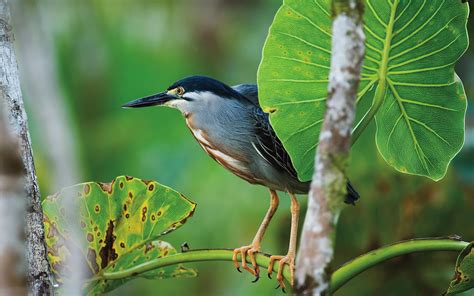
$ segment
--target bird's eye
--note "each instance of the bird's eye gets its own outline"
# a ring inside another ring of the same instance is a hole
[[[181,96],[185,93],[185,89],[182,87],[178,87],[177,90],[177,94]]]

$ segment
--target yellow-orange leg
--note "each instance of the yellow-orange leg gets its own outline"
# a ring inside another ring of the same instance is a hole
[[[270,190],[270,206],[255,236],[251,244],[249,245],[234,249],[233,256],[233,261],[236,268],[240,272],[241,272],[239,264],[237,257],[240,252],[241,256],[241,264],[243,268],[253,274],[256,278],[254,282],[259,279],[259,267],[256,262],[254,254],[260,251],[261,243],[266,230],[270,222],[278,207],[279,203],[279,198],[275,190]],[[247,265],[246,258],[248,254],[251,262],[252,268]]]
[[[296,250],[297,237],[298,225],[299,213],[300,207],[295,194],[288,192],[291,198],[291,228],[289,246],[288,252],[286,256],[270,256],[270,263],[268,269],[268,276],[271,278],[275,261],[279,261],[277,276],[278,286],[282,288],[283,292],[285,292],[285,287],[283,275],[283,270],[286,264],[290,269],[290,283],[293,287],[294,281],[295,262]]]

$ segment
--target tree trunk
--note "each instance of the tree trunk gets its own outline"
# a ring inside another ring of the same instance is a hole
[[[10,12],[7,4],[7,0],[0,0],[0,86],[2,93],[2,103],[6,108],[10,129],[13,133],[18,138],[23,165],[25,169],[24,176],[24,180],[28,206],[26,216],[26,237],[28,268],[27,280],[33,295],[50,295],[52,286],[49,277],[49,267],[47,259],[47,253],[44,240],[44,236],[43,215],[41,205],[40,194],[36,176],[26,115],[20,89],[17,61],[14,53],[12,28],[11,25]]]
[[[25,258],[23,241],[24,235],[24,215],[26,209],[24,183],[24,167],[20,155],[17,141],[8,133],[5,117],[4,106],[0,101],[0,229],[5,231],[0,237],[0,295],[26,295],[27,289],[24,261],[23,258]],[[0,90],[0,97],[2,101],[4,93]]]
[[[309,194],[308,207],[301,237],[301,243],[297,258],[296,283],[296,292],[301,295],[324,295],[329,294],[329,266],[333,258],[336,224],[343,205],[346,192],[346,181],[345,170],[347,165],[351,143],[351,131],[355,116],[355,103],[360,77],[360,72],[365,50],[362,18],[363,14],[363,0],[333,0],[332,52],[327,105],[324,121],[319,138],[319,144],[316,155],[314,172]]]

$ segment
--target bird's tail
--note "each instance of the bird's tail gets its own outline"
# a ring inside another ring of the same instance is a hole
[[[355,203],[360,197],[359,193],[357,192],[349,180],[347,182],[347,194],[345,198],[345,203],[348,204],[355,205]]]

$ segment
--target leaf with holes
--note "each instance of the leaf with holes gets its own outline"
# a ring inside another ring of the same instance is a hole
[[[429,177],[437,181],[445,175],[449,162],[461,149],[464,138],[464,120],[466,108],[466,97],[461,82],[454,72],[454,65],[468,47],[467,26],[468,4],[452,0],[367,0],[364,15],[366,42],[366,55],[361,76],[358,97],[358,124],[354,132],[354,142],[375,115],[377,125],[376,142],[380,153],[389,164],[401,172]],[[331,50],[331,21],[329,0],[285,0],[272,23],[263,51],[263,55],[258,74],[260,101],[265,111],[271,113],[270,118],[273,127],[289,153],[301,180],[311,180],[314,163],[314,156],[325,109]]]
[[[152,181],[146,181],[135,178],[120,176],[108,184],[92,182],[85,183],[64,189],[60,192],[45,199],[43,205],[48,256],[56,280],[60,283],[69,275],[65,265],[72,252],[67,248],[72,246],[81,252],[84,263],[88,268],[88,275],[95,280],[88,283],[86,287],[90,294],[100,294],[113,289],[130,279],[111,281],[100,280],[100,275],[105,272],[118,271],[132,267],[152,259],[168,256],[176,253],[175,249],[168,243],[158,240],[161,236],[181,226],[194,212],[195,204],[176,191]],[[179,265],[154,270],[141,274],[142,277],[160,279],[181,276],[196,276],[196,271]],[[63,207],[67,198],[73,198],[75,206],[78,210],[80,221],[73,225],[70,216]],[[76,241],[69,243],[73,238],[69,235],[67,229],[72,229],[74,225],[81,230],[83,241]]]
[[[458,257],[456,263],[454,278],[451,282],[446,294],[451,295],[466,291],[474,288],[474,248],[473,243],[471,243],[465,247]]]

